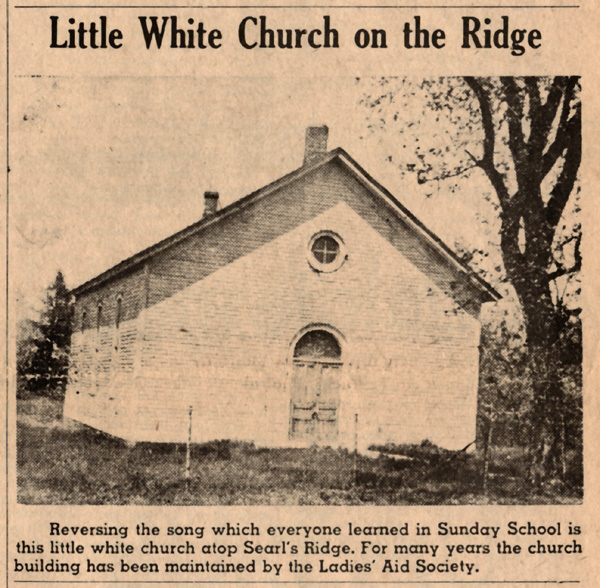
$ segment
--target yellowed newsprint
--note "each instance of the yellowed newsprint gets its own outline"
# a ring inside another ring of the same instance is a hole
[[[3,361],[2,438],[2,586],[267,585],[598,586],[598,466],[597,271],[599,209],[595,196],[598,168],[597,7],[591,0],[307,0],[294,2],[214,0],[10,0],[2,5],[4,173],[1,185]]]

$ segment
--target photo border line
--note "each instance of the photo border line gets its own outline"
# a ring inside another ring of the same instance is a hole
[[[182,9],[300,9],[416,9],[523,9],[577,9],[581,7],[579,4],[565,5],[548,4],[544,5],[517,5],[513,6],[501,5],[491,5],[487,6],[475,5],[428,5],[424,6],[418,5],[300,5],[296,6],[284,5],[138,5],[105,5],[95,4],[93,5],[15,5],[14,8],[21,9],[106,9],[148,9],[159,8]]]
[[[491,5],[487,6],[475,5],[298,5],[125,5],[13,5],[13,9],[192,9],[364,9],[475,9],[580,9],[580,4],[566,5],[546,4],[548,5]],[[6,9],[6,167],[6,230],[5,243],[6,249],[5,322],[5,382],[6,386],[5,421],[5,457],[6,543],[5,547],[6,557],[6,586],[9,586],[9,460],[8,452],[9,432],[9,291],[9,248],[10,180],[10,37],[10,2],[6,2]],[[170,581],[150,580],[21,580],[15,579],[14,584],[99,584],[106,585],[129,584],[263,584],[348,584],[349,580],[272,580],[268,581],[248,580],[175,580]],[[350,583],[358,585],[371,585],[478,584],[482,585],[509,584],[553,585],[558,584],[580,584],[580,580],[422,580],[358,581],[350,579]]]

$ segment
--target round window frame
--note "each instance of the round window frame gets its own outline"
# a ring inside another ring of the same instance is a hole
[[[314,234],[309,240],[307,248],[307,258],[310,266],[316,271],[320,273],[331,273],[336,271],[343,265],[347,258],[346,246],[340,235],[330,230],[323,230]],[[338,245],[339,251],[338,255],[331,263],[323,263],[318,260],[313,253],[312,249],[316,240],[325,236],[334,239]]]

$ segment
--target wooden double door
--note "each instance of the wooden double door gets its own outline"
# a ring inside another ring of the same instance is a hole
[[[295,359],[293,365],[291,388],[291,414],[290,437],[295,440],[302,440],[315,443],[336,441],[338,434],[338,417],[340,398],[340,379],[342,368],[342,362]]]

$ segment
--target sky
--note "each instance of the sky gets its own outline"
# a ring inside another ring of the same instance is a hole
[[[10,156],[10,286],[18,317],[34,317],[47,287],[61,268],[71,289],[142,249],[197,221],[202,215],[204,190],[218,190],[222,207],[302,165],[305,127],[325,123],[330,127],[329,148],[343,147],[417,216],[452,246],[455,240],[477,230],[473,207],[457,198],[426,200],[413,179],[403,181],[394,166],[385,160],[390,150],[389,140],[367,132],[367,111],[358,103],[364,88],[348,75],[337,78],[299,77],[292,75],[262,78],[250,77],[16,77],[11,83]]]

